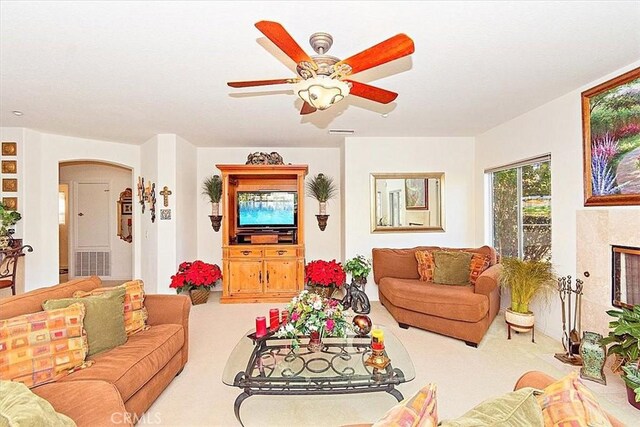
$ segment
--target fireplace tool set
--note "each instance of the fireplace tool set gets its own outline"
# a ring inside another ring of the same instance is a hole
[[[569,275],[558,279],[558,289],[562,305],[562,327],[563,331],[562,342],[566,353],[556,353],[554,357],[565,363],[577,366],[582,365],[582,359],[579,354],[579,349],[581,341],[580,337],[581,321],[581,303],[583,291],[583,281],[579,279],[575,279],[575,288],[572,284],[572,277]],[[573,297],[573,308],[572,305],[572,295]]]

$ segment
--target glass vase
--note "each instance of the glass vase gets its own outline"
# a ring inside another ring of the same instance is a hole
[[[310,332],[310,338],[309,342],[307,346],[308,350],[315,353],[316,352],[320,352],[322,349],[322,343],[320,335],[321,334],[317,331],[314,331]]]

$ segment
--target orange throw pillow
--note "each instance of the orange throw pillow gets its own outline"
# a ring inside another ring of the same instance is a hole
[[[436,392],[437,388],[436,384],[429,384],[420,390],[412,397],[404,400],[393,407],[378,421],[371,427],[436,427],[438,422]]]
[[[416,251],[415,256],[418,263],[418,271],[421,281],[426,281],[430,282],[433,281],[433,277],[435,266],[434,258],[432,251],[426,250]]]
[[[94,295],[101,295],[107,292],[111,292],[117,288],[125,288],[124,311],[124,317],[125,329],[127,336],[131,336],[143,330],[148,329],[147,322],[148,315],[146,307],[144,305],[144,284],[142,280],[132,280],[116,287],[104,288],[106,287],[96,288],[89,292],[81,291],[76,291],[73,295],[74,298],[81,298]]]
[[[470,267],[470,278],[469,280],[472,285],[475,285],[478,276],[488,268],[490,263],[490,259],[489,256],[471,252],[472,256]]]
[[[65,308],[23,315],[0,321],[0,380],[9,380],[23,383],[30,388],[60,379],[77,369],[89,366],[85,361],[88,351],[87,337],[83,327],[85,312],[85,306],[80,303],[75,303]]]
[[[563,426],[580,427],[595,426],[604,427],[611,426],[611,423],[593,395],[577,377],[577,373],[575,371],[565,377],[551,384],[544,389],[542,394],[537,397],[539,405],[542,409],[545,426]]]

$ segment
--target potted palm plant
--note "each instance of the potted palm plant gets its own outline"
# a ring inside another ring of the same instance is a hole
[[[212,175],[204,180],[202,187],[203,192],[202,194],[208,197],[212,207],[212,213],[210,217],[214,231],[219,231],[222,217],[219,213],[219,205],[222,194],[222,181],[219,175]]]
[[[616,359],[612,367],[612,371],[620,373],[627,386],[628,401],[633,406],[640,410],[640,374],[639,370],[640,358],[640,305],[636,305],[631,308],[623,308],[620,310],[608,310],[607,314],[615,318],[609,324],[610,331],[607,337],[603,338],[600,343],[608,346],[607,351],[607,355],[614,355]]]
[[[517,331],[526,331],[532,328],[535,322],[534,314],[529,309],[529,305],[534,298],[539,297],[548,298],[557,288],[556,278],[550,263],[541,261],[529,260],[522,260],[518,258],[506,257],[501,261],[502,271],[500,278],[500,286],[505,289],[509,289],[511,293],[511,307],[505,311],[505,320]]]
[[[319,213],[317,216],[319,227],[323,232],[325,229],[329,215],[326,214],[326,202],[337,195],[337,187],[332,178],[320,173],[309,179],[306,186],[307,190],[311,196],[319,202]]]

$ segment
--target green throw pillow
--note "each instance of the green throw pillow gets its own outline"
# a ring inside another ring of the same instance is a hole
[[[36,395],[22,383],[9,381],[0,381],[0,427],[25,427],[34,426],[67,427],[76,426],[75,422],[70,418],[65,415],[56,412],[52,405],[44,399]]]
[[[43,310],[51,310],[60,308],[64,308],[74,303],[80,302],[85,305],[86,312],[84,320],[84,327],[86,331],[89,350],[87,355],[90,356],[113,348],[125,343],[127,339],[124,322],[124,308],[125,288],[116,288],[115,290],[101,295],[84,297],[85,298],[69,298],[45,301],[43,305]]]
[[[434,283],[454,285],[468,285],[470,276],[470,266],[472,257],[471,253],[459,251],[454,252],[442,251],[433,251],[434,263],[434,274],[433,279]]]
[[[444,421],[439,425],[442,427],[471,427],[482,426],[505,427],[520,427],[524,426],[539,427],[544,427],[542,411],[534,394],[535,389],[527,387],[481,403],[457,419]]]

